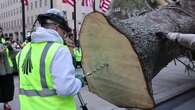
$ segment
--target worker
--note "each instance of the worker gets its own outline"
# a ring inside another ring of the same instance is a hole
[[[75,48],[73,50],[73,54],[75,61],[75,68],[79,67],[78,66],[82,67],[81,63],[82,57],[82,52],[80,47],[78,43],[77,43]]]
[[[84,85],[84,81],[82,75],[75,75],[75,69],[73,65],[72,60],[71,54],[67,46],[65,45],[63,40],[66,36],[71,30],[67,22],[64,18],[64,13],[57,9],[50,9],[44,14],[40,14],[37,19],[40,24],[40,27],[37,27],[35,32],[32,32],[31,38],[31,42],[28,43],[18,54],[16,58],[17,62],[20,80],[19,93],[20,110],[76,110],[76,107],[73,96],[77,94]]]
[[[0,26],[0,103],[4,103],[4,110],[11,110],[11,106],[8,103],[8,102],[13,100],[14,92],[14,88],[13,71],[13,63],[10,56],[10,51],[9,49],[11,48],[11,44],[7,42],[4,38],[3,34],[3,30]]]

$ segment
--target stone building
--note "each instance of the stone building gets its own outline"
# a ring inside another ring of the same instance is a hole
[[[17,40],[22,41],[22,9],[21,0],[0,0],[0,26],[4,29],[4,33],[6,37],[11,37]],[[26,33],[30,31],[31,31],[32,26],[37,17],[38,14],[47,12],[45,11],[49,9],[50,9],[51,3],[52,0],[27,0],[29,1],[27,6],[25,6],[25,25]],[[53,7],[58,9],[63,10],[66,15],[66,19],[68,20],[70,26],[73,28],[73,8],[71,5],[63,3],[62,0],[53,0]],[[86,14],[92,11],[92,7],[85,7],[81,6],[81,1],[83,0],[77,0],[77,30],[79,30],[83,19]]]

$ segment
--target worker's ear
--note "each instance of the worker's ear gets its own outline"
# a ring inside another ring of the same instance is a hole
[[[54,30],[58,32],[59,31],[59,27],[56,25],[54,25]]]

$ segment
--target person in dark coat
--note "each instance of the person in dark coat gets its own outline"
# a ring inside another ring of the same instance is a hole
[[[13,100],[14,92],[14,82],[12,72],[13,74],[13,63],[11,59],[9,51],[10,51],[11,47],[10,43],[6,41],[3,35],[3,30],[0,26],[0,103],[4,103],[4,110],[11,110],[11,106],[7,103],[12,100]]]

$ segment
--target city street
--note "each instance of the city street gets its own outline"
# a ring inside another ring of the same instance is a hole
[[[159,110],[195,110],[195,27],[195,0],[0,0],[0,72],[1,80],[0,97],[1,101],[7,101],[7,97],[13,97],[13,80],[10,76],[14,71],[14,83],[15,87],[13,100],[9,102],[9,105],[0,103],[0,110],[9,109],[11,104],[11,110],[20,110],[20,107],[29,109],[29,105],[34,109],[55,109],[71,108],[71,103],[67,104],[63,99],[68,99],[68,95],[73,95],[78,110],[87,110],[81,107],[85,106],[90,110]],[[27,107],[21,106],[19,100],[19,89],[21,94],[29,96],[38,102],[33,106],[32,100],[26,102],[26,97],[21,97],[24,101]],[[60,99],[55,95],[66,95]],[[79,91],[81,83],[83,87],[78,94],[75,94]],[[20,78],[16,72],[20,71]],[[119,108],[121,107],[133,107],[131,108]],[[77,68],[75,72],[73,66]],[[87,79],[88,82],[83,81]],[[80,66],[79,70],[77,66]],[[75,78],[78,78],[76,82]]]
[[[191,89],[195,83],[195,78],[193,74],[194,73],[186,74],[184,66],[180,63],[178,61],[176,67],[172,61],[168,66],[159,73],[153,80],[153,87],[154,97],[156,101],[158,103],[155,108],[154,110],[195,110],[194,103],[195,105],[195,89]],[[84,100],[87,104],[88,109],[91,110],[125,110],[127,109],[121,108],[119,108],[113,105],[93,94],[88,91],[87,87],[86,87],[81,90],[81,94]],[[11,103],[13,110],[19,110],[19,106],[17,94],[18,94],[18,78],[19,77],[15,76],[15,95],[14,99]],[[77,104],[78,110],[82,110],[80,107],[80,103],[77,96],[75,96],[75,99]],[[0,104],[0,110],[4,110],[2,108],[2,104]],[[187,62],[187,59],[182,59],[182,61]],[[80,70],[76,72],[81,72],[81,70]],[[169,99],[168,101],[166,100]]]
[[[181,95],[177,97],[175,97],[172,99],[164,103],[162,103],[158,105],[157,106],[154,110],[195,110],[195,105],[194,107],[195,101],[195,89],[193,89],[189,91],[184,93],[184,94]]]

